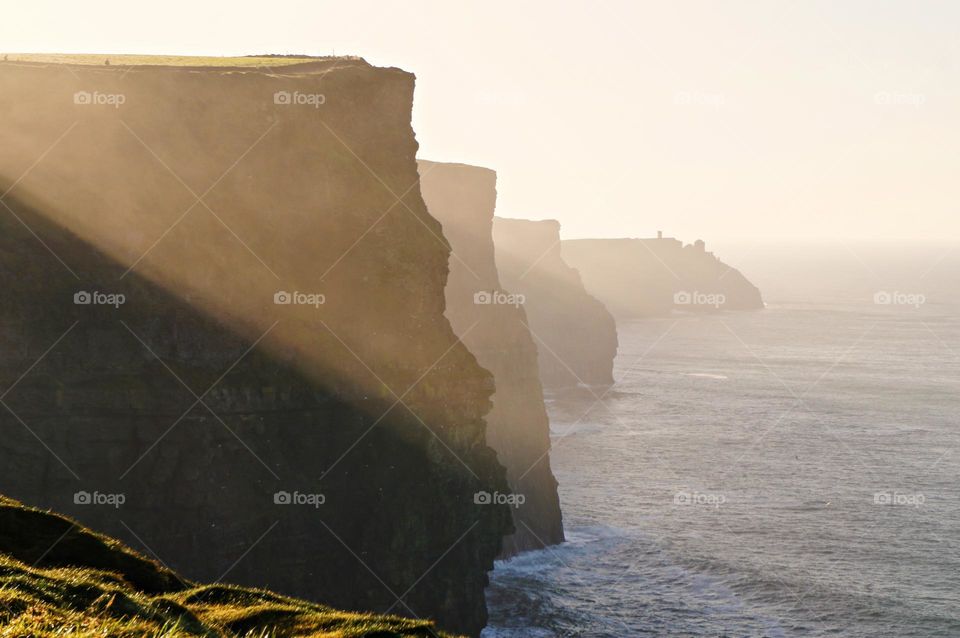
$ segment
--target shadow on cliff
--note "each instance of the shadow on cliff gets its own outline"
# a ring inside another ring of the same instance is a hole
[[[491,562],[510,520],[505,508],[475,506],[474,492],[504,488],[502,470],[482,441],[458,441],[455,421],[440,422],[443,412],[416,414],[407,404],[444,400],[431,378],[449,371],[439,365],[424,371],[421,385],[402,402],[372,370],[368,383],[338,373],[344,360],[358,365],[349,345],[361,337],[319,331],[323,308],[260,304],[272,327],[258,336],[210,312],[210,306],[187,287],[177,290],[144,277],[53,221],[63,217],[18,190],[0,205],[0,266],[5,278],[0,320],[2,452],[5,470],[0,491],[32,505],[55,509],[144,550],[190,578],[269,588],[343,608],[433,617],[450,629],[474,633],[483,619],[466,602],[482,601],[485,577],[464,567]],[[228,285],[243,290],[243,271]],[[324,352],[325,362],[310,358]]]

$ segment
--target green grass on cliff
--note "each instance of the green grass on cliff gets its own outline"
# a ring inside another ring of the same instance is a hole
[[[346,612],[260,590],[224,585],[201,585],[184,580],[174,572],[128,548],[117,541],[95,533],[66,518],[24,506],[0,496],[0,638],[107,637],[139,638],[236,637],[264,638],[273,637],[374,638],[451,636],[434,630],[433,622]]]
[[[252,56],[230,57],[194,56],[137,55],[85,54],[34,53],[9,53],[0,55],[0,59],[12,62],[30,62],[51,64],[104,65],[108,62],[112,65],[123,67],[144,65],[159,66],[169,66],[232,67],[249,66],[274,67],[314,61],[320,58],[304,56]]]

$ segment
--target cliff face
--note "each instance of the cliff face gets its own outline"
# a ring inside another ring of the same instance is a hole
[[[576,270],[568,266],[561,256],[558,222],[495,218],[493,230],[497,265],[504,288],[524,295],[530,329],[538,346],[540,374],[544,387],[572,386],[581,383],[589,385],[613,384],[612,369],[618,343],[614,319],[602,304],[587,293]]]
[[[506,506],[476,506],[474,493],[508,490],[503,469],[485,441],[484,415],[490,407],[492,378],[457,339],[443,313],[449,247],[420,197],[411,116],[414,76],[349,59],[333,59],[275,68],[131,67],[0,64],[1,139],[0,271],[4,280],[0,313],[0,456],[5,468],[0,489],[19,499],[68,513],[84,523],[149,550],[189,578],[265,587],[343,608],[433,618],[450,630],[476,635],[485,621],[483,587],[511,520]]]
[[[507,557],[520,552],[562,542],[564,538],[557,483],[550,469],[549,452],[549,427],[538,370],[537,350],[529,331],[526,310],[501,284],[496,265],[492,232],[496,195],[496,172],[487,169],[459,164],[436,163],[420,160],[421,192],[431,214],[442,223],[444,234],[451,245],[450,271],[445,292],[447,316],[454,330],[482,366],[493,374],[496,386],[492,409],[487,415],[487,440],[507,470],[507,478],[516,503],[512,509],[515,532],[505,538],[502,556]]]
[[[202,586],[188,581],[161,564],[127,548],[114,539],[93,532],[73,520],[24,506],[0,495],[0,590],[4,591],[0,620],[7,635],[53,638],[64,635],[83,636],[143,636],[227,638],[252,635],[289,636],[322,635],[343,638],[368,638],[375,636],[441,637],[432,622],[345,612],[264,591],[215,584]]]
[[[618,319],[628,319],[667,314],[672,310],[691,312],[714,312],[720,310],[748,310],[764,308],[760,291],[737,270],[725,264],[705,248],[702,242],[684,246],[680,241],[672,238],[652,239],[591,239],[562,241],[563,258],[580,271],[587,290],[603,302]]]

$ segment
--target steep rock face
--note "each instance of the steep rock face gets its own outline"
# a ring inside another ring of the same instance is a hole
[[[497,217],[493,229],[497,265],[504,288],[524,295],[530,329],[538,346],[541,379],[545,388],[571,386],[580,383],[591,385],[613,384],[612,370],[618,344],[614,320],[603,304],[587,293],[576,270],[568,266],[562,258],[558,221],[532,221]]]
[[[487,415],[487,440],[507,470],[507,478],[517,504],[512,509],[515,532],[505,539],[502,556],[507,557],[520,552],[562,542],[564,538],[557,483],[550,469],[549,452],[550,446],[549,427],[538,370],[537,350],[527,326],[527,316],[523,305],[511,303],[510,291],[502,289],[496,266],[492,230],[496,197],[496,173],[488,169],[460,164],[438,163],[420,160],[421,193],[430,213],[441,222],[445,236],[451,244],[450,273],[445,291],[447,316],[454,330],[482,366],[493,374],[496,386],[492,409]]]
[[[0,312],[0,454],[5,470],[0,489],[15,498],[70,514],[82,522],[152,552],[189,578],[265,587],[343,608],[435,618],[444,628],[476,636],[486,619],[483,587],[511,520],[507,507],[474,505],[476,491],[507,491],[504,470],[485,441],[484,415],[490,407],[493,379],[457,339],[443,313],[449,247],[420,197],[411,116],[414,76],[352,59],[329,59],[275,68],[0,64],[0,182],[0,272],[3,284]]]
[[[685,246],[677,239],[660,237],[655,239],[599,239],[567,240],[562,242],[562,252],[565,260],[579,270],[588,291],[602,301],[619,320],[667,314],[673,309],[691,312],[713,312],[719,310],[750,310],[764,308],[760,291],[737,270],[723,263],[699,241]]]

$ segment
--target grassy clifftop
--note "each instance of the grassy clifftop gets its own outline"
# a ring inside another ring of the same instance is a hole
[[[188,582],[166,567],[135,552],[115,540],[92,531],[67,518],[28,507],[0,495],[0,635],[7,637],[40,637],[70,635],[80,637],[106,636],[179,638],[189,636],[223,637],[244,636],[266,637],[307,636],[330,638],[372,638],[448,636],[435,630],[432,622],[341,611],[264,591],[218,584],[206,585]]]
[[[251,67],[273,67],[304,63],[328,58],[305,56],[242,56],[224,57],[202,56],[148,55],[85,54],[31,53],[9,53],[3,55],[4,60],[12,62],[27,62],[52,64],[99,65],[110,64],[120,66],[139,66],[143,65],[156,66]]]

